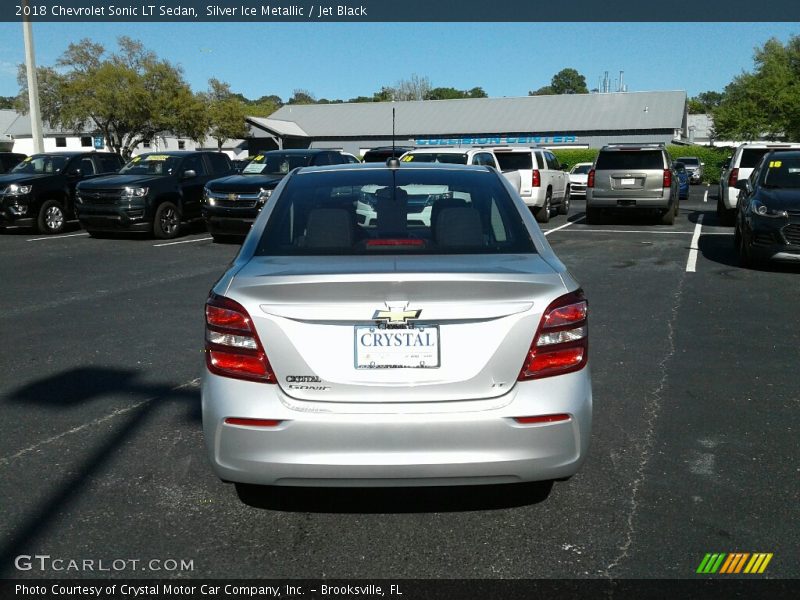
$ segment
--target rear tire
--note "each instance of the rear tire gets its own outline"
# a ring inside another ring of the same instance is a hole
[[[662,214],[660,219],[660,223],[664,225],[673,225],[675,218],[677,204],[673,205],[675,206],[669,208]]]
[[[563,215],[568,215],[570,204],[570,189],[568,185],[564,197],[558,209],[558,214]]]
[[[42,205],[37,220],[37,228],[40,233],[49,235],[63,233],[67,219],[65,210],[61,203],[55,200],[47,200]]]
[[[172,239],[178,236],[180,229],[181,219],[177,208],[175,204],[171,202],[163,202],[157,209],[154,217],[153,228],[153,233],[156,238],[161,239]]]
[[[720,224],[724,226],[733,226],[735,221],[735,210],[731,210],[724,206],[721,198],[719,198],[717,202],[717,208],[716,210],[718,218]]]
[[[550,219],[551,205],[551,198],[552,192],[548,189],[543,206],[535,209],[535,216],[536,220],[540,223],[548,223]]]

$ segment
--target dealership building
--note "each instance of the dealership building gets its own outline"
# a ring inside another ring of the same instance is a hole
[[[686,99],[686,91],[660,91],[656,92],[630,92],[424,101],[286,105],[267,118],[248,117],[250,154],[260,150],[284,148],[327,148],[338,149],[358,155],[373,147],[391,145],[394,113],[394,140],[395,144],[420,147],[443,146],[544,146],[552,148],[598,148],[609,143],[686,143],[688,138]]]

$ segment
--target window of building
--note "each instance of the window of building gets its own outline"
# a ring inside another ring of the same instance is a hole
[[[178,149],[180,150],[184,150],[185,148],[185,141],[183,140],[179,140],[178,143]]]
[[[56,137],[55,139],[56,147],[66,147],[67,143],[66,142],[66,137]]]
[[[92,137],[88,136],[83,136],[80,138],[81,146],[84,147],[92,147],[93,143]]]

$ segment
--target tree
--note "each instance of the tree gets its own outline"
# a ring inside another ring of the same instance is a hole
[[[287,104],[313,104],[317,102],[315,97],[310,91],[303,89],[295,89],[291,98],[287,102]]]
[[[426,95],[424,99],[429,100],[457,99],[466,98],[483,98],[487,97],[486,92],[480,87],[476,87],[469,90],[458,90],[452,87],[439,87],[431,89]]]
[[[584,94],[589,92],[586,83],[585,77],[576,70],[572,68],[564,68],[552,77],[550,85],[528,92],[528,96],[563,94]]]
[[[411,78],[407,80],[400,80],[393,89],[394,93],[392,99],[398,101],[413,101],[424,100],[426,96],[431,90],[431,85],[428,77],[421,77],[416,74],[412,74]]]
[[[104,47],[87,39],[71,44],[57,62],[58,70],[46,66],[37,70],[40,92],[40,102],[43,119],[52,125],[78,134],[90,130],[102,133],[109,148],[128,159],[136,146],[166,133],[199,141],[205,137],[207,123],[204,100],[192,93],[179,68],[147,51],[140,42],[124,36],[118,39],[119,51],[108,56]],[[24,113],[28,102],[26,80],[21,69],[19,80],[21,89],[18,106]]]
[[[263,96],[255,100],[249,101],[251,100],[246,101],[246,109],[248,115],[258,117],[268,117],[284,105],[282,99],[276,95],[269,95],[267,96]]]
[[[228,84],[213,78],[209,82],[209,90],[205,95],[204,99],[207,105],[208,134],[217,141],[218,150],[221,151],[225,141],[229,139],[237,139],[246,137],[248,132],[245,121],[246,113],[245,104],[231,92]]]
[[[701,93],[687,101],[688,112],[691,114],[697,114],[710,113],[718,106],[724,97],[722,93],[714,91],[707,91]]]
[[[0,109],[13,109],[15,106],[15,97],[11,96],[7,97],[3,96],[0,96]]]
[[[751,73],[744,73],[738,76],[726,87],[722,100],[712,113],[714,119],[717,136],[726,139],[736,139],[749,140],[763,138],[775,140],[800,140],[800,36],[792,36],[785,46],[775,38],[768,40],[762,48],[757,48],[754,55],[755,70]]]

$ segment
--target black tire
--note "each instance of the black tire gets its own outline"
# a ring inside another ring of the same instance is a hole
[[[601,213],[599,208],[593,207],[588,207],[587,205],[585,213],[585,219],[587,224],[599,224],[601,221]]]
[[[724,205],[720,197],[717,202],[717,207],[716,211],[720,225],[727,226],[733,226],[735,222],[735,210],[728,209]]]
[[[570,188],[571,187],[567,186],[564,197],[558,209],[558,215],[568,215],[570,206]]]
[[[67,220],[67,216],[64,208],[62,204],[56,200],[47,200],[41,206],[37,220],[37,228],[40,233],[49,235],[63,233]]]
[[[550,214],[552,206],[552,192],[548,189],[543,206],[535,209],[534,215],[536,219],[539,223],[548,223],[550,219]]]
[[[664,225],[673,225],[674,223],[676,211],[675,209],[677,204],[669,208],[661,215],[660,219],[660,223]]]
[[[153,224],[153,233],[156,238],[161,239],[172,239],[178,236],[180,231],[181,219],[177,206],[173,203],[168,201],[159,205],[155,213]]]

